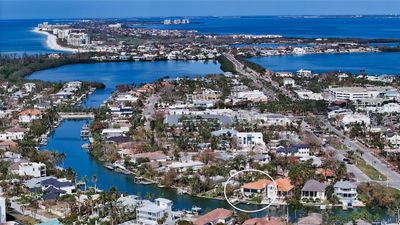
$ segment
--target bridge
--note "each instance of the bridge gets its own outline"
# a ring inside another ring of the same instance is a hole
[[[68,119],[94,119],[94,113],[90,112],[62,112],[58,114],[60,115],[61,120]]]

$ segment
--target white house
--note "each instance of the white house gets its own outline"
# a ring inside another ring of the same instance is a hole
[[[113,128],[103,129],[102,131],[102,135],[106,137],[107,138],[119,136],[121,136],[125,133],[129,131],[129,127],[128,129],[123,127],[119,128]]]
[[[391,133],[386,135],[386,139],[387,143],[388,143],[395,148],[399,148],[400,146],[400,135],[397,133]]]
[[[353,202],[357,200],[357,188],[356,184],[353,183],[348,181],[338,181],[334,186],[334,194],[338,197],[339,201],[341,201],[343,205],[344,206],[348,207],[352,207],[353,203]]]
[[[316,100],[323,100],[324,98],[321,93],[315,93],[309,90],[297,90],[294,92],[296,92],[299,97],[299,98],[303,99]]]
[[[237,132],[236,134],[237,140],[238,138],[239,144],[243,147],[252,147],[258,145],[265,146],[265,143],[263,139],[263,134],[260,132]]]
[[[24,86],[25,91],[29,93],[33,91],[36,87],[36,84],[34,83],[26,83],[22,86]]]
[[[143,201],[142,205],[136,209],[136,220],[137,224],[148,225],[157,225],[159,221],[163,218],[165,218],[165,222],[162,224],[173,224],[173,219],[172,208],[173,202],[167,199],[161,198],[157,198],[154,203],[147,200]]]
[[[5,198],[1,195],[1,192],[0,195],[0,224],[6,224],[6,202]]]
[[[301,191],[301,199],[302,201],[311,200],[323,202],[326,198],[326,197],[325,193],[327,185],[319,182],[313,179],[309,180],[304,184],[304,185]]]
[[[184,162],[174,162],[169,165],[169,169],[176,169],[176,170],[181,172],[185,171],[190,168],[194,170],[195,171],[200,170],[204,165],[205,164],[199,161],[186,161]]]
[[[286,86],[295,86],[295,80],[291,78],[284,78],[283,81],[283,85]]]
[[[11,128],[7,129],[3,132],[0,133],[0,141],[12,140],[14,141],[18,140],[22,140],[23,139],[25,135],[28,130],[24,128],[16,127],[15,128]]]
[[[264,95],[264,93],[258,90],[253,90],[251,91],[243,91],[237,92],[232,96],[235,98],[234,101],[251,101],[255,102],[266,101],[269,99]]]
[[[358,113],[354,113],[356,114],[348,114],[344,115],[340,122],[342,123],[340,124],[344,127],[345,131],[348,131],[350,126],[351,125],[357,123],[365,125],[367,127],[369,127],[371,123],[371,122],[370,118],[366,115]]]
[[[276,149],[276,153],[279,155],[288,156],[292,155],[298,157],[306,157],[310,156],[310,148],[308,144],[297,144],[297,145],[289,147],[285,147],[281,146]]]
[[[291,124],[292,120],[290,117],[284,115],[278,114],[274,114],[268,113],[270,114],[260,114],[256,116],[257,120],[261,121],[263,125],[270,126],[287,126]]]
[[[312,75],[312,71],[311,70],[307,70],[301,69],[296,72],[297,76],[304,77],[310,77]]]
[[[40,163],[32,162],[20,161],[22,162],[17,162],[11,165],[10,170],[11,173],[16,174],[20,176],[27,176],[38,177],[42,177],[46,176],[46,166],[44,163]]]

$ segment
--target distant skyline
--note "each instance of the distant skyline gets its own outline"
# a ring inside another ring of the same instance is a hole
[[[195,16],[257,16],[280,15],[365,15],[400,14],[400,0],[0,0],[0,19],[35,19],[58,18],[117,18],[140,17]]]

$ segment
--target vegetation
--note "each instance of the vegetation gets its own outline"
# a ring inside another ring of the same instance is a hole
[[[265,69],[265,68],[258,64],[250,61],[246,58],[242,56],[235,56],[236,59],[243,64],[246,69],[246,67],[250,68],[255,71],[259,73],[264,74],[266,70]]]
[[[222,71],[226,72],[230,72],[234,74],[237,74],[237,72],[234,65],[230,60],[225,57],[225,56],[222,55],[217,58],[217,59],[221,66],[220,67]]]

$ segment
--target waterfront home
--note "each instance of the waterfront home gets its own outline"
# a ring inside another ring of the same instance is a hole
[[[117,199],[117,204],[121,207],[127,212],[134,212],[135,210],[141,203],[140,197],[135,195],[129,195],[125,196],[121,196],[121,197]]]
[[[231,117],[226,115],[208,114],[197,114],[195,115],[167,115],[164,120],[164,123],[168,125],[169,126],[178,126],[183,124],[186,122],[193,122],[195,126],[198,122],[205,121],[213,121],[215,120],[219,122],[221,126],[225,127],[229,127],[233,125],[235,119]]]
[[[5,131],[0,133],[0,141],[13,140],[13,141],[22,140],[25,136],[25,135],[28,131],[28,129],[19,127],[13,127],[15,128],[10,128],[5,130]]]
[[[327,199],[325,193],[327,185],[319,182],[313,179],[310,180],[308,180],[304,185],[301,191],[301,200],[306,202],[309,200],[317,201],[322,202]]]
[[[357,189],[357,185],[349,181],[340,181],[334,184],[334,193],[342,203],[344,207],[352,207],[353,203],[353,202],[357,200],[357,194],[358,196]]]
[[[268,196],[269,196],[273,193],[267,193],[267,186],[271,185],[274,186],[274,184],[272,180],[268,179],[262,179],[254,182],[247,183],[241,186],[241,191],[242,195],[249,197],[254,195],[257,194],[262,194]],[[268,190],[271,190],[269,187]]]
[[[166,221],[162,224],[173,224],[173,220],[172,209],[173,202],[167,199],[163,198],[157,198],[154,203],[146,200],[145,199],[142,203],[136,210],[136,220],[137,224],[148,225],[157,225],[160,220],[164,217]]]
[[[40,187],[41,185],[42,190],[46,190],[50,188],[54,188],[56,189],[65,191],[66,194],[70,194],[74,193],[76,189],[75,184],[71,181],[64,178],[58,178],[60,179],[54,178],[48,178],[50,179],[46,179],[40,182]]]
[[[286,156],[290,156],[292,155],[298,157],[306,157],[310,156],[310,148],[308,144],[299,144],[289,147],[285,147],[281,146],[276,149],[276,153],[279,155]]]
[[[204,165],[205,164],[199,161],[195,161],[189,160],[190,161],[179,162],[175,162],[171,163],[168,167],[170,169],[175,169],[180,172],[183,172],[190,168],[196,171],[200,170]]]
[[[246,220],[242,225],[285,225],[287,224],[285,220],[282,218],[276,217],[272,217],[269,215],[261,218],[251,218]]]
[[[241,191],[243,195],[249,197],[255,194],[265,194],[265,195],[269,202],[276,198],[280,200],[284,200],[288,197],[292,196],[294,188],[289,178],[280,178],[275,180],[275,184],[270,180],[266,179],[258,180],[259,181],[244,184],[241,188]]]
[[[123,117],[131,117],[133,113],[133,111],[132,107],[128,106],[113,106],[109,107],[109,112],[112,116]]]
[[[42,112],[40,110],[34,109],[28,109],[21,111],[19,114],[19,122],[22,123],[30,123],[34,120],[43,118],[42,117]]]
[[[129,131],[129,129],[123,128],[106,128],[108,129],[103,129],[102,131],[102,135],[106,138],[108,138],[122,136]]]
[[[14,163],[10,166],[10,172],[17,175],[22,176],[42,177],[46,176],[46,166],[44,163],[40,163],[25,161],[22,161]]]
[[[228,225],[233,224],[233,216],[234,212],[233,211],[222,208],[218,208],[211,211],[206,214],[199,217],[193,221],[193,225],[211,225],[222,224],[226,224]]]
[[[161,151],[158,151],[154,152],[149,152],[134,154],[128,156],[130,157],[132,162],[137,163],[139,159],[148,159],[150,163],[151,162],[165,162],[170,159],[170,158]]]

